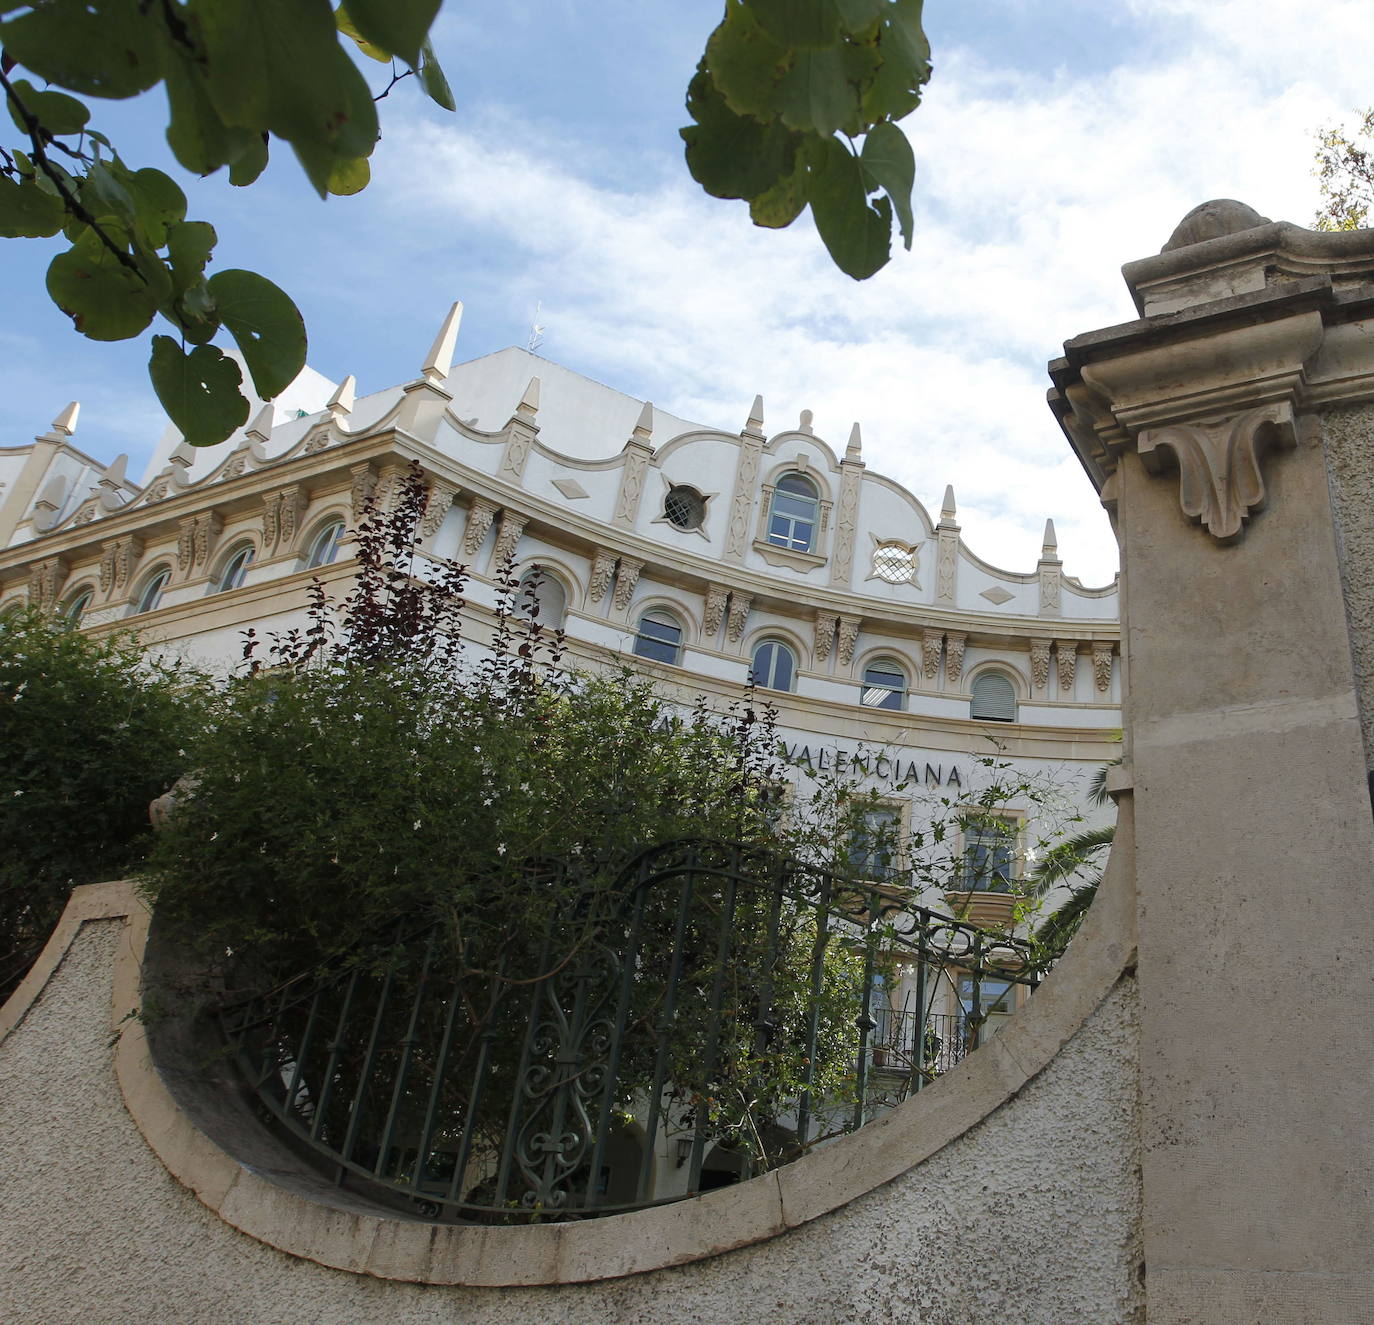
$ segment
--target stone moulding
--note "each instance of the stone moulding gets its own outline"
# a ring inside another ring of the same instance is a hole
[[[1296,446],[1296,437],[1291,408],[1282,402],[1247,411],[1232,418],[1209,424],[1179,424],[1142,430],[1136,444],[1147,468],[1156,473],[1162,468],[1160,451],[1167,450],[1176,458],[1179,474],[1179,502],[1184,515],[1204,526],[1221,544],[1238,540],[1246,520],[1266,502],[1266,490],[1260,461],[1267,451]]]
[[[344,1271],[407,1282],[494,1287],[599,1281],[681,1265],[769,1239],[842,1207],[927,1160],[1015,1097],[1058,1053],[1134,965],[1134,872],[1127,802],[1117,840],[1099,896],[1074,947],[1029,1002],[990,1043],[921,1093],[862,1130],[768,1174],[694,1199],[629,1214],[558,1225],[505,1228],[432,1224],[366,1209],[355,1197],[311,1173],[308,1189],[267,1157],[276,1143],[262,1127],[236,1133],[222,1108],[183,1107],[184,1086],[175,1098],[151,1059],[145,1026],[135,1017],[150,916],[129,881],[79,888],[28,977],[0,1012],[0,1040],[23,1020],[86,921],[124,919],[112,996],[111,1022],[116,1034],[114,1073],[129,1112],[151,1149],[174,1177],[212,1211],[246,1235],[291,1255]]]

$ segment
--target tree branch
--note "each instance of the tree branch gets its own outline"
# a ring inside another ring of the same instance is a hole
[[[115,243],[69,188],[62,174],[53,165],[46,154],[45,143],[55,138],[42,125],[36,116],[24,105],[5,72],[0,71],[0,83],[23,123],[30,139],[33,162],[54,185],[68,212],[91,229],[97,236],[105,248],[123,265],[145,283],[147,279],[131,255]]]

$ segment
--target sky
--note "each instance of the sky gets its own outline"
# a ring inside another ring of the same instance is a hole
[[[720,9],[719,1],[506,0],[498,7],[446,0],[433,36],[459,105],[456,115],[440,111],[404,82],[384,102],[372,187],[354,198],[317,200],[285,148],[252,189],[186,177],[165,152],[162,94],[95,106],[95,120],[132,164],[165,167],[186,187],[192,219],[211,219],[220,233],[215,265],[259,270],[293,295],[310,328],[310,365],[334,380],[354,372],[361,394],[414,378],[450,301],[465,301],[459,360],[529,341],[538,308],[542,355],[679,416],[735,432],[760,393],[770,433],[812,409],[818,434],[840,449],[858,420],[869,468],[899,480],[936,513],[946,484],[954,485],[965,542],[982,558],[1015,571],[1034,568],[1046,517],[1054,518],[1066,572],[1093,586],[1116,573],[1115,542],[1094,493],[1044,404],[1046,363],[1069,337],[1136,316],[1118,269],[1161,248],[1184,213],[1207,198],[1238,197],[1269,217],[1309,224],[1320,202],[1312,168],[1316,133],[1374,100],[1374,7],[1365,0],[1057,0],[926,0],[934,73],[922,106],[902,123],[917,157],[914,245],[867,282],[855,283],[833,268],[807,216],[782,233],[752,228],[744,204],[707,198],[687,175],[678,138],[685,88]],[[75,444],[102,461],[126,451],[138,476],[165,424],[146,376],[148,338],[110,345],[83,340],[45,296],[42,277],[59,241],[9,240],[0,245],[0,446],[26,444],[73,398],[83,403]]]

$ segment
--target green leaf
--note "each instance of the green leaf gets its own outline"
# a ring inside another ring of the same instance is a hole
[[[764,124],[753,118],[734,114],[713,84],[703,62],[689,86],[687,108],[697,124],[681,129],[690,173],[710,195],[726,198],[751,198],[766,191],[793,170],[799,136],[778,123]]]
[[[349,196],[364,190],[370,181],[370,166],[366,157],[352,160],[339,162],[331,174],[327,190],[331,195]]]
[[[750,217],[755,225],[767,228],[784,228],[791,224],[806,206],[808,177],[805,167],[800,163],[793,172],[779,181],[769,189],[750,199]]]
[[[860,163],[870,192],[881,186],[892,201],[906,249],[911,249],[914,225],[911,202],[915,165],[912,148],[902,131],[889,120],[874,126],[865,139],[860,157]]]
[[[836,0],[836,8],[840,22],[845,31],[855,35],[866,32],[880,21],[888,7],[887,0]]]
[[[98,218],[109,217],[117,218],[127,229],[132,227],[135,219],[135,209],[133,196],[108,165],[100,161],[94,161],[88,167],[81,188],[81,201],[89,212]]]
[[[766,120],[774,118],[778,110],[777,88],[788,64],[788,51],[774,40],[759,24],[750,10],[736,3],[727,8],[725,20],[712,32],[706,47],[705,62],[714,86],[734,113]]]
[[[0,237],[46,237],[54,235],[61,229],[64,216],[64,208],[60,199],[41,189],[31,180],[19,183],[0,173]]]
[[[67,135],[79,133],[89,120],[89,110],[83,103],[63,93],[39,90],[26,80],[17,78],[13,83],[14,95],[7,94],[6,99],[12,120],[22,132],[29,133],[28,125],[21,116],[14,99],[16,95],[28,113],[34,116],[50,135]]]
[[[152,168],[144,168],[134,172],[123,171],[122,181],[131,196],[137,225],[153,248],[161,248],[165,243],[169,226],[183,221],[186,213],[186,197],[178,185],[167,174]]]
[[[220,319],[235,338],[250,372],[257,394],[265,400],[275,397],[299,374],[305,363],[307,344],[305,327],[296,306],[280,288],[260,274],[238,269],[230,269],[216,273],[208,282],[208,290]]]
[[[166,134],[168,143],[179,164],[192,173],[206,176],[229,161],[229,131],[213,105],[200,70],[190,60],[173,53],[166,63],[165,83],[169,106],[169,122]]]
[[[788,47],[828,47],[838,39],[840,23],[839,7],[835,0],[743,0],[761,25],[781,44]]]
[[[413,68],[418,67],[422,46],[439,10],[441,0],[349,0],[349,16],[364,38],[386,51],[398,55]]]
[[[181,295],[200,279],[217,241],[216,231],[208,222],[180,222],[167,227],[166,243],[175,293]]]
[[[809,142],[807,156],[811,171],[809,194],[814,220],[821,237],[837,266],[856,280],[866,279],[889,261],[892,209],[886,197],[870,206],[860,163],[836,138]]]
[[[269,161],[269,146],[267,134],[235,129],[231,133],[233,142],[242,145],[232,148],[229,177],[231,185],[242,187],[252,184],[261,174]]]
[[[859,105],[858,91],[848,80],[843,52],[838,48],[797,51],[794,65],[784,76],[778,89],[782,120],[790,127],[801,131],[812,130],[827,138],[856,115]]]
[[[42,78],[78,93],[116,99],[131,97],[155,85],[161,76],[160,45],[165,39],[160,6],[149,5],[140,0],[46,0],[23,13],[0,24],[0,43],[6,54]]]
[[[165,307],[164,312],[182,332],[185,339],[195,344],[205,344],[217,334],[221,324],[215,313],[214,303],[208,291],[208,282],[202,277],[193,282],[173,303],[170,314]]]
[[[156,312],[157,300],[147,281],[118,261],[88,231],[86,236],[52,260],[47,273],[47,289],[54,302],[71,317],[77,330],[91,339],[105,341],[128,339],[139,334],[148,326]]]
[[[325,196],[331,174],[340,162],[370,156],[378,136],[376,108],[365,79],[341,46],[329,0],[294,0],[289,5],[270,0],[216,0],[198,10],[206,49],[206,89],[215,110],[225,125],[255,132],[270,131],[291,144],[317,193]]]
[[[430,39],[426,38],[421,51],[421,64],[419,72],[419,78],[427,94],[434,103],[449,111],[456,111],[456,104],[453,94],[435,54]]]
[[[224,440],[247,421],[250,407],[241,391],[242,375],[238,365],[215,346],[199,345],[186,355],[171,337],[156,334],[149,366],[150,377],[163,408],[188,443],[195,446],[213,445]]]
[[[335,12],[335,19],[338,29],[355,42],[364,55],[380,63],[390,63],[392,57],[390,53],[364,38],[352,20],[345,4],[340,4]]]

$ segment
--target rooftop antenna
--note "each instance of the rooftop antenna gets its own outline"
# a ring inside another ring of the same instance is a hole
[[[542,344],[545,327],[538,321],[542,310],[542,300],[537,303],[526,348],[528,352],[533,353],[537,351]]]

